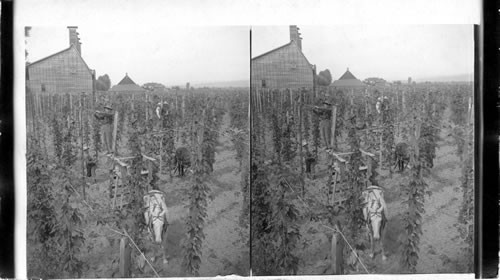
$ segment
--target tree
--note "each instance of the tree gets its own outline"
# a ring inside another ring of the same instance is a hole
[[[332,77],[330,72],[327,68],[326,70],[320,71],[318,75],[316,75],[316,83],[321,86],[328,86],[330,85],[332,81]]]
[[[384,79],[376,77],[371,77],[366,79],[362,82],[368,85],[374,86],[377,85],[385,85],[387,83]]]
[[[164,90],[166,89],[165,85],[161,84],[162,83],[149,82],[142,85],[143,88],[154,91],[155,90]]]
[[[111,86],[111,82],[109,77],[106,73],[105,75],[101,76],[100,75],[96,81],[96,89],[100,91],[105,91],[109,90],[110,86]]]

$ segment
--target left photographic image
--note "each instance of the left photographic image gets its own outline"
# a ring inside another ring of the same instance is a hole
[[[238,26],[171,27],[157,26],[133,29],[95,26],[25,26],[27,201],[27,277],[53,278],[206,277],[249,274],[249,56],[249,28]]]

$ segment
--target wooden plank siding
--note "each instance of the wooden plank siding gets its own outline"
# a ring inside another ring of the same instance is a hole
[[[92,92],[92,73],[78,52],[73,46],[66,50],[41,60],[32,64],[27,67],[28,75],[28,79],[26,86],[30,89],[32,93],[71,93]]]
[[[251,84],[252,88],[258,88],[281,89],[287,88],[292,89],[307,87],[308,88],[313,88],[314,79],[313,68],[311,64],[307,60],[294,42],[293,42],[259,57],[252,59],[252,71]]]

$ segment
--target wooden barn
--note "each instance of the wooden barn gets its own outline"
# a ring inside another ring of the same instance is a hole
[[[41,93],[46,92],[53,93],[92,92],[93,88],[93,81],[95,78],[95,71],[90,69],[82,57],[81,44],[77,31],[77,27],[73,26],[69,26],[69,42],[70,46],[66,49],[32,63],[27,66],[26,71],[26,87],[33,93]]]
[[[258,88],[281,89],[314,88],[315,66],[310,63],[302,52],[302,40],[297,26],[290,26],[290,42],[277,48],[253,58],[251,61],[251,88]]]
[[[366,84],[365,84],[354,76],[349,70],[349,68],[347,68],[346,72],[337,80],[333,82],[334,83],[330,86],[337,88],[350,90],[351,89],[362,89],[366,87]]]
[[[113,86],[109,91],[121,93],[144,93],[146,90],[135,83],[128,75],[128,73],[126,73],[125,77],[116,85]]]

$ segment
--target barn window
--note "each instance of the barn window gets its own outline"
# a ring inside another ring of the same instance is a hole
[[[265,88],[266,88],[267,84],[266,86],[266,80],[262,80],[262,87]]]
[[[45,84],[41,84],[41,91],[43,92],[47,91],[46,90]]]

